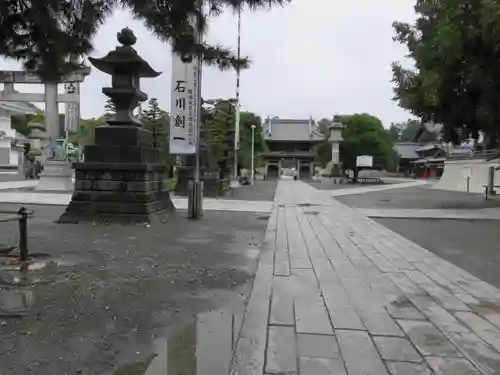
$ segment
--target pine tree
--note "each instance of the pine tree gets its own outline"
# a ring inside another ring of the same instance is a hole
[[[116,112],[116,108],[115,105],[111,99],[112,98],[108,98],[104,106],[104,112],[105,110],[104,117],[105,119],[109,119],[109,118],[113,117]]]
[[[37,72],[42,78],[49,82],[57,81],[63,75],[73,71],[82,65],[69,57],[82,57],[93,51],[92,39],[114,9],[124,7],[130,9],[135,18],[143,20],[146,26],[163,41],[171,43],[175,52],[188,55],[196,54],[202,58],[204,62],[210,65],[216,65],[221,69],[236,68],[240,69],[248,67],[248,58],[240,58],[231,50],[217,45],[201,44],[197,41],[191,19],[196,18],[201,31],[205,33],[208,23],[206,14],[202,14],[198,0],[169,0],[155,1],[133,0],[81,0],[77,1],[59,0],[31,1],[13,0],[0,0],[0,56],[22,61],[26,69]],[[226,7],[237,9],[247,5],[252,9],[283,4],[291,0],[200,0],[210,8],[209,16],[217,16]]]
[[[156,98],[151,98],[148,102],[148,108],[140,114],[140,119],[144,128],[152,132],[153,136],[153,147],[157,149],[160,154],[161,159],[170,165],[171,159],[169,152],[169,141],[170,119],[169,114],[161,109]]]

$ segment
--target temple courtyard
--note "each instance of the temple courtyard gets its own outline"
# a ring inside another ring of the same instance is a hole
[[[185,219],[185,199],[173,197],[179,212],[163,224],[129,226],[53,224],[69,200],[68,194],[45,194],[30,192],[27,182],[0,182],[0,207],[11,208],[28,205],[37,215],[29,224],[30,251],[34,254],[29,270],[20,272],[14,258],[0,256],[0,366],[2,374],[196,375],[289,375],[500,374],[500,278],[496,275],[499,263],[500,202],[473,195],[440,191],[424,181],[401,181],[386,185],[318,189],[302,181],[280,180],[276,185],[260,182],[224,199],[204,199],[205,217],[200,222]],[[16,223],[0,224],[0,243],[12,243],[16,237]]]

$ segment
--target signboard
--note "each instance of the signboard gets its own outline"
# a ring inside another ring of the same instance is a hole
[[[199,60],[192,56],[184,57],[172,52],[172,78],[171,101],[170,146],[170,153],[176,155],[196,154],[198,117],[198,112],[200,104],[199,89],[199,70],[201,67]]]
[[[77,133],[79,130],[79,102],[73,102],[65,104],[65,122],[64,126],[66,131],[70,133]],[[65,92],[69,94],[79,94],[79,83],[68,83],[64,85]]]
[[[356,166],[359,167],[370,167],[370,169],[373,165],[373,156],[367,155],[361,155],[356,157]]]

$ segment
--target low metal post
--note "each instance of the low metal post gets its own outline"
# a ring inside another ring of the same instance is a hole
[[[495,181],[495,168],[494,166],[490,166],[488,169],[487,191],[487,195],[494,195],[494,192],[495,188],[494,189]]]
[[[18,210],[18,215],[20,215],[18,222],[19,224],[19,240],[20,260],[23,262],[27,261],[28,255],[28,251],[27,228],[27,222],[28,214],[26,208],[23,207]]]

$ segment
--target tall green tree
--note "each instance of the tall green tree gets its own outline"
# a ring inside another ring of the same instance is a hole
[[[97,118],[84,119],[80,120],[80,128],[78,133],[73,135],[69,138],[71,142],[78,145],[82,150],[84,146],[94,144],[95,128],[106,124],[106,120],[105,115]]]
[[[412,119],[405,122],[397,123],[391,123],[391,124],[387,132],[388,132],[389,136],[393,142],[420,142],[425,143],[432,142],[436,141],[438,137],[437,133],[430,132],[426,129],[422,129],[421,121],[416,120]]]
[[[149,130],[153,135],[153,146],[157,149],[160,154],[161,160],[170,165],[172,161],[170,156],[169,149],[170,119],[170,117],[168,113],[160,108],[157,98],[150,98],[148,101],[146,110],[141,113],[140,118],[144,128]]]
[[[322,134],[327,135],[329,130],[328,130],[333,121],[332,119],[322,118],[317,123],[319,130]]]
[[[232,169],[234,157],[234,137],[235,115],[235,106],[232,101],[225,99],[212,100],[212,106],[203,108],[202,115],[202,127],[204,131],[209,152],[212,167],[218,168],[222,175],[228,175]],[[262,133],[262,120],[257,114],[247,111],[240,111],[240,148],[238,151],[238,164],[239,168],[251,168],[252,124],[254,127],[255,167],[259,162],[258,155],[267,148]]]
[[[116,107],[111,98],[108,98],[105,103],[104,108],[104,118],[109,119],[114,116],[114,115],[116,112]]]
[[[414,62],[414,69],[405,69],[398,63],[393,64],[393,76],[395,84],[395,98],[401,106],[426,121],[431,120],[443,124],[443,135],[445,140],[457,143],[468,137],[476,138],[482,130],[492,139],[498,139],[500,135],[500,109],[495,100],[500,94],[500,72],[496,63],[500,58],[500,2],[492,0],[465,0],[461,1],[449,0],[417,0],[415,8],[417,19],[414,24],[395,22],[396,40],[409,48],[409,56]]]
[[[197,41],[191,19],[196,19],[200,29],[206,31],[209,17],[218,16],[226,6],[235,9],[248,5],[251,10],[272,5],[282,5],[290,0],[201,0],[206,9],[200,8],[200,0],[167,0],[155,1],[133,0],[52,0],[36,1],[14,0],[1,0],[0,8],[0,56],[17,59],[23,62],[26,69],[37,73],[48,82],[55,82],[63,75],[73,71],[82,65],[73,57],[82,57],[93,50],[92,40],[99,28],[111,14],[113,10],[122,7],[129,8],[135,17],[144,21],[145,25],[164,42],[171,42],[174,51],[183,54],[200,56],[205,63],[218,66],[221,70],[233,67],[239,69],[248,67],[248,58],[238,58],[236,54],[228,48]]]
[[[404,125],[403,123],[391,123],[390,128],[389,126],[388,133],[390,138],[393,142],[397,142],[402,140],[402,136]]]
[[[233,155],[235,110],[234,104],[227,100],[219,99],[214,101],[213,106],[206,110],[205,117],[202,127],[203,127],[210,158],[210,163],[213,167],[217,167],[223,175],[229,174],[232,165]]]
[[[239,164],[243,167],[249,169],[251,168],[251,162],[252,154],[251,150],[252,146],[252,125],[255,126],[254,131],[254,149],[255,155],[254,166],[256,167],[260,164],[259,153],[260,153],[266,150],[266,146],[262,131],[262,121],[261,117],[252,112],[244,111],[240,111],[240,147],[238,155]]]
[[[381,169],[394,170],[397,165],[398,158],[396,152],[393,148],[393,143],[389,135],[378,118],[367,114],[355,114],[353,115],[342,116],[342,124],[345,126],[342,133],[343,141],[340,145],[340,157],[344,167],[352,169],[356,168],[356,157],[362,155],[369,155],[373,156],[374,162],[373,168]]]

